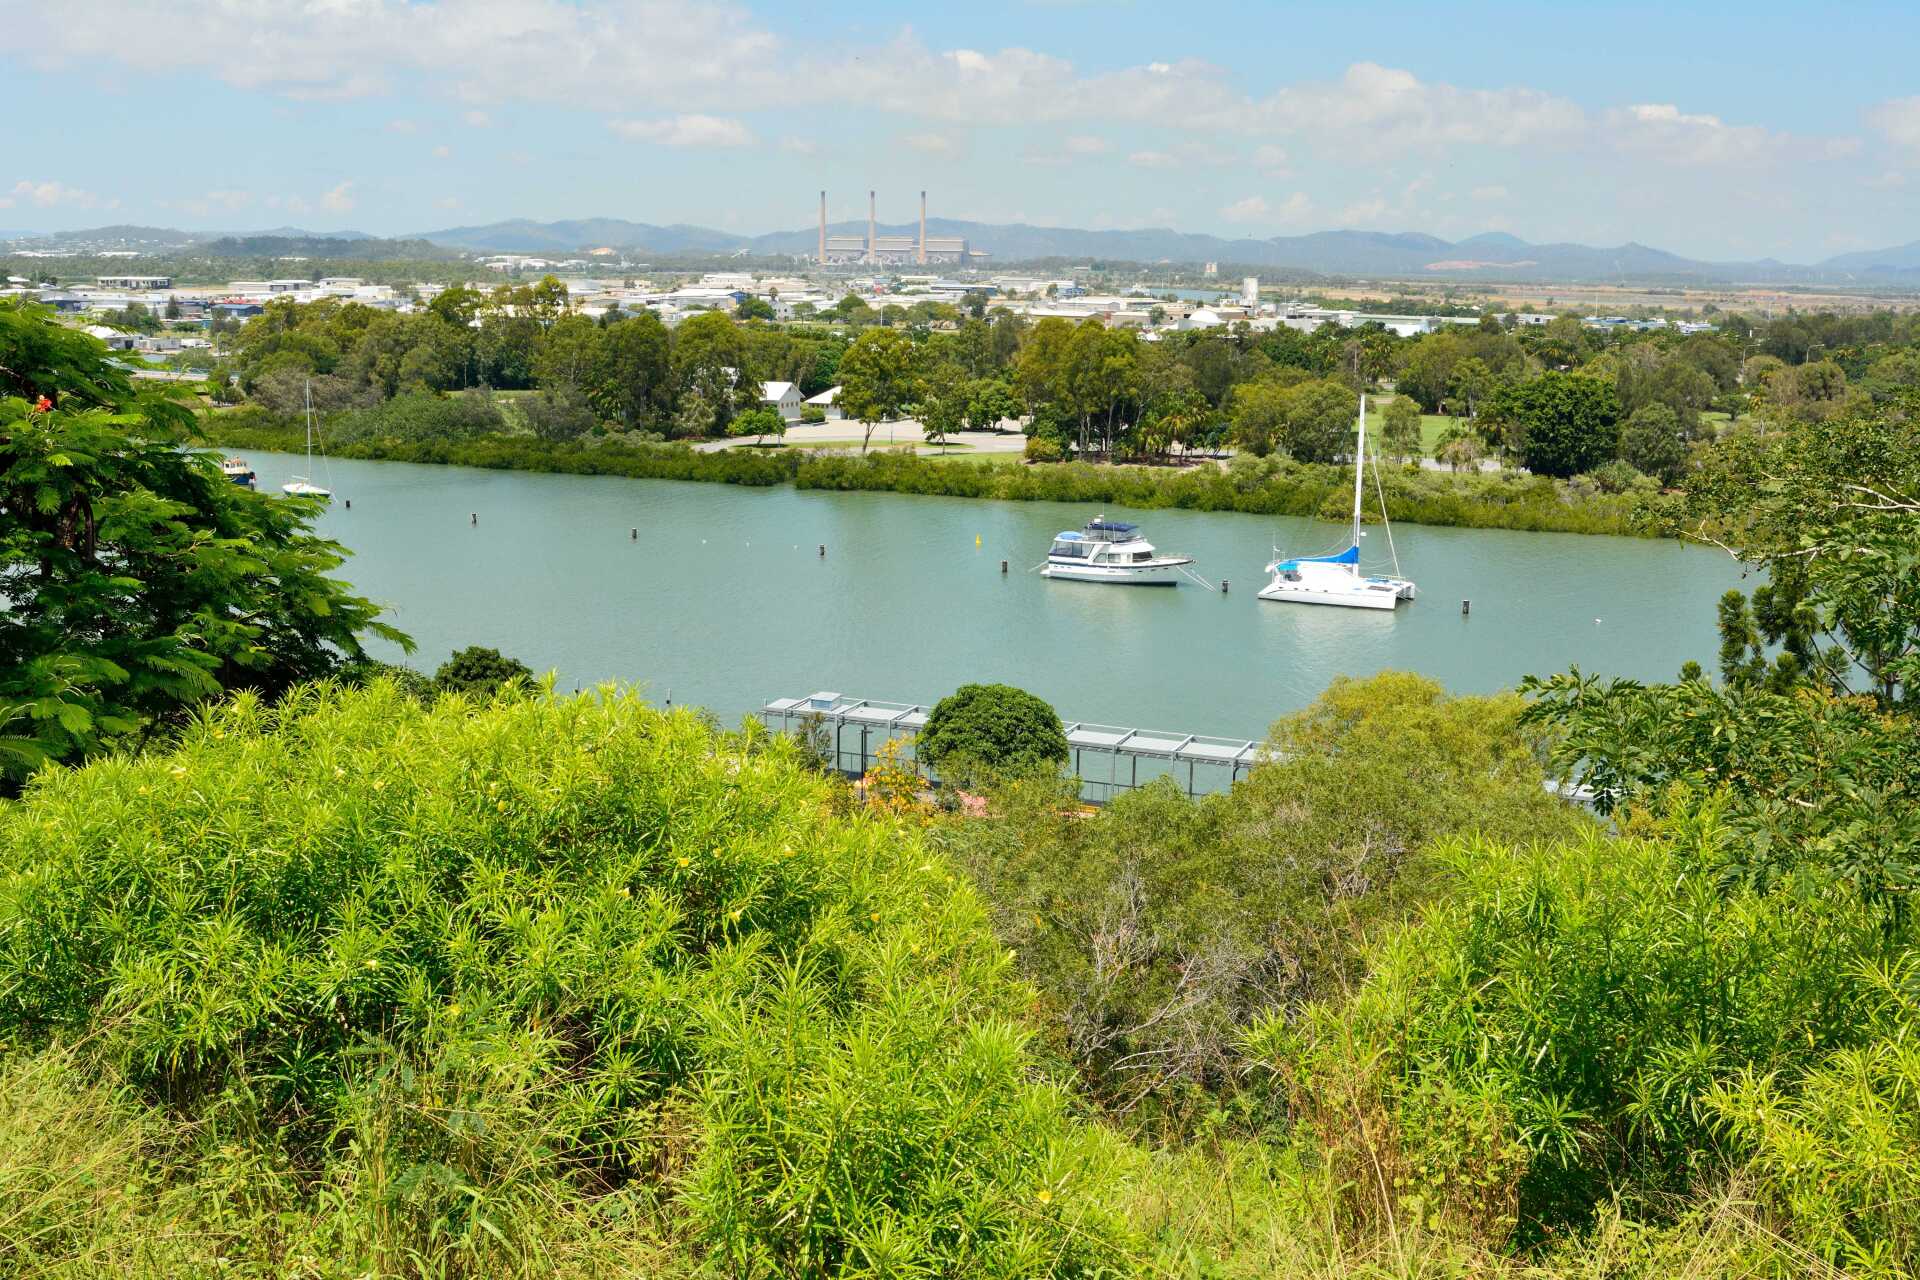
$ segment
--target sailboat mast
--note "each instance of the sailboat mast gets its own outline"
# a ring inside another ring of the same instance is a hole
[[[1363,491],[1366,396],[1362,392],[1360,400],[1357,442],[1354,461],[1355,467],[1353,520],[1353,546],[1359,548],[1362,530],[1361,509]],[[1353,573],[1356,578],[1360,576],[1360,567],[1357,561],[1353,566]]]
[[[311,403],[311,394],[310,379],[304,383],[304,407],[307,461],[311,476],[313,415]]]

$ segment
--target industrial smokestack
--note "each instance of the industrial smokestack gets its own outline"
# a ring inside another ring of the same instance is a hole
[[[869,221],[867,243],[867,260],[869,264],[877,262],[877,250],[875,206],[875,192],[870,189],[869,196],[870,203],[869,212]]]
[[[926,249],[926,190],[921,190],[920,195],[920,211],[919,238],[917,260],[919,264],[923,265],[927,262]]]
[[[826,193],[823,189],[820,193],[819,222],[818,260],[821,265],[825,265],[827,258],[826,250],[827,220]]]

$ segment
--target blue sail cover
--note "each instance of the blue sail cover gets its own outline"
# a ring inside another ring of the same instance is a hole
[[[1097,520],[1088,522],[1086,527],[1090,530],[1120,533],[1132,533],[1139,527],[1135,524],[1117,521]]]
[[[1296,557],[1278,564],[1274,567],[1281,570],[1293,568],[1302,563],[1326,563],[1348,565],[1358,565],[1360,558],[1358,543],[1335,555],[1312,557]]]

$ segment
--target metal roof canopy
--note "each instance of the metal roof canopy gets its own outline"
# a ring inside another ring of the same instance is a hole
[[[1103,789],[1106,796],[1139,786],[1138,761],[1145,759],[1189,764],[1188,794],[1196,794],[1196,765],[1227,767],[1230,781],[1237,781],[1239,773],[1259,760],[1263,744],[1257,741],[1105,725],[1073,721],[1064,726],[1076,773],[1084,785]],[[821,695],[810,698],[779,698],[766,702],[758,715],[771,728],[775,717],[789,728],[795,720],[814,720],[834,729],[834,755],[837,768],[843,753],[838,730],[850,726],[861,729],[858,773],[864,775],[871,756],[867,748],[871,730],[884,730],[890,741],[897,730],[914,733],[926,725],[931,709],[923,705],[839,697],[824,709],[816,704]],[[1086,777],[1080,770],[1082,753],[1101,753],[1111,757],[1108,780]],[[1129,779],[1119,779],[1116,765],[1123,758],[1130,762]]]

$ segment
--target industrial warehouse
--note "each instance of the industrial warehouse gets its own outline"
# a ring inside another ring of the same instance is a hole
[[[820,192],[818,258],[819,265],[900,265],[936,263],[959,264],[988,256],[985,252],[972,249],[964,237],[939,236],[928,237],[926,225],[927,193],[921,190],[918,235],[879,235],[876,217],[876,193],[869,190],[869,212],[866,235],[829,235],[827,221],[827,192]]]

